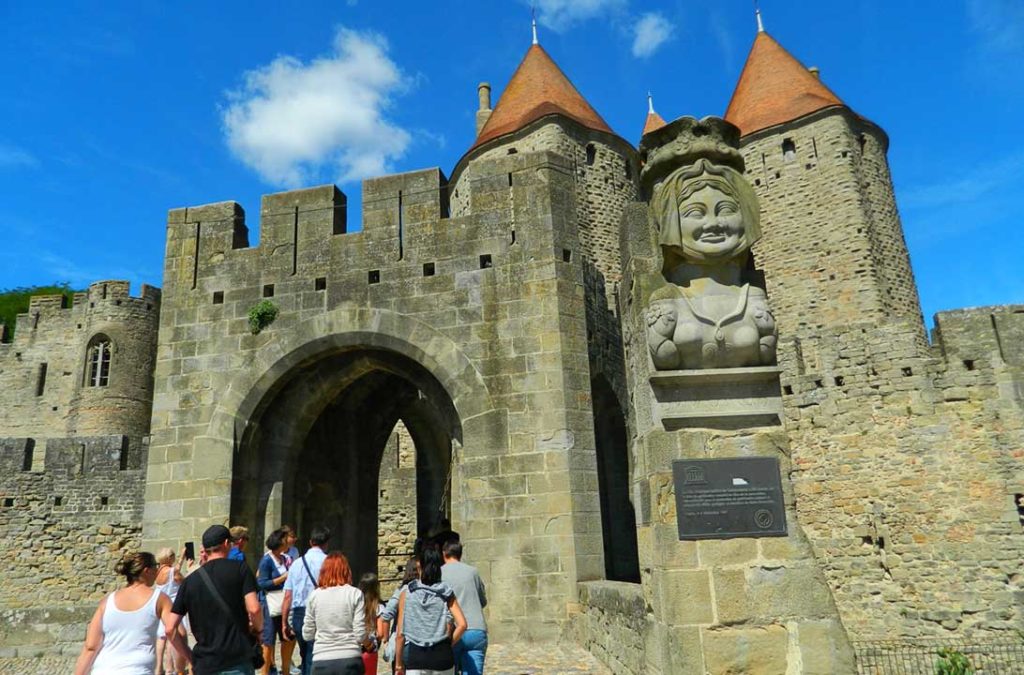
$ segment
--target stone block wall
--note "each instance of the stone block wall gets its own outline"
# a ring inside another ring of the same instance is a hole
[[[768,292],[781,335],[808,335],[822,329],[840,328],[849,322],[903,320],[918,325],[922,344],[924,337],[919,301],[896,207],[886,158],[887,138],[882,130],[843,108],[831,108],[741,139],[747,175],[760,200],[763,237],[754,247],[755,264],[765,272]]]
[[[126,551],[139,549],[146,448],[140,439],[119,435],[50,439],[41,461],[25,462],[26,450],[32,450],[31,438],[0,438],[0,538],[9,545],[3,582],[0,586],[0,672],[64,672],[81,648],[87,623],[102,595],[123,585],[113,568]],[[58,661],[36,661],[43,654]]]
[[[580,584],[580,612],[575,618],[575,639],[584,647],[608,666],[612,673],[646,673],[646,644],[653,631],[653,617],[640,585],[613,581],[595,581]]]
[[[127,281],[102,281],[75,295],[69,307],[61,296],[34,296],[27,313],[19,316],[14,341],[0,345],[0,481],[0,536],[11,552],[0,593],[0,672],[62,672],[81,647],[85,626],[102,594],[119,586],[112,570],[125,551],[139,548],[144,477],[160,299],[160,290],[143,285],[138,298],[130,295]],[[101,387],[86,387],[88,348],[99,335],[109,339],[112,346],[108,385]],[[48,660],[35,660],[36,654],[46,654]]]
[[[390,597],[390,593],[398,586],[403,575],[405,565],[412,554],[417,536],[416,503],[416,449],[405,424],[400,421],[388,441],[381,463],[379,483],[380,499],[378,505],[378,576],[381,582],[382,597]]]
[[[781,348],[786,425],[793,447],[793,477],[798,513],[831,584],[845,624],[854,638],[951,637],[970,640],[1023,629],[1020,547],[1023,533],[1017,502],[1023,484],[1024,422],[1020,349],[1000,351],[1000,344],[1019,344],[1024,326],[1024,307],[1014,306],[939,313],[934,348],[921,349],[915,324],[855,325],[810,339],[784,341]]]

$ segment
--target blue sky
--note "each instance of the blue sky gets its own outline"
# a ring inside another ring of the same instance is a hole
[[[403,2],[358,0],[292,3],[246,2],[130,2],[0,2],[0,210],[0,288],[60,281],[80,285],[117,277],[160,286],[167,209],[233,199],[245,206],[254,243],[258,239],[259,195],[298,186],[335,182],[352,198],[358,196],[358,177],[437,166],[447,173],[472,142],[477,82],[487,79],[499,95],[530,43],[529,3],[518,0]],[[1024,3],[1019,0],[939,0],[925,4],[908,0],[761,0],[766,29],[801,61],[821,68],[823,80],[853,109],[884,127],[891,139],[889,161],[925,314],[963,306],[1024,302],[1021,253],[1024,248],[1024,142],[1018,128],[1024,118]],[[751,1],[536,0],[541,42],[612,128],[635,143],[643,122],[649,88],[662,116],[723,114],[756,31]]]

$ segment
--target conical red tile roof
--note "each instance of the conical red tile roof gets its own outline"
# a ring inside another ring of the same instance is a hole
[[[561,114],[588,128],[610,133],[614,133],[601,117],[582,96],[542,47],[535,43],[530,47],[501,96],[492,114],[480,132],[471,150],[489,141],[513,132],[542,117],[552,114]]]
[[[657,113],[652,110],[648,114],[646,118],[641,136],[667,125],[666,121]]]
[[[756,37],[725,115],[725,119],[740,128],[741,134],[745,135],[795,119],[824,108],[844,104],[839,98],[802,64],[767,33],[762,31]]]

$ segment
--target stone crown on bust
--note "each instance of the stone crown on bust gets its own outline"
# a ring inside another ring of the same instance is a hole
[[[640,177],[641,186],[646,197],[651,197],[654,186],[680,166],[691,164],[701,158],[707,159],[714,163],[729,166],[742,173],[745,167],[744,160],[738,149],[740,134],[739,128],[719,117],[709,116],[701,119],[685,116],[643,136],[639,145],[642,165]]]

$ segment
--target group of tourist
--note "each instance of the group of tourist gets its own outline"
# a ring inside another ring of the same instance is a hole
[[[89,625],[85,642],[74,675],[183,675],[189,667],[194,675],[351,675],[376,675],[380,653],[396,675],[482,675],[488,642],[483,610],[487,602],[485,588],[476,568],[462,562],[462,544],[448,523],[429,541],[418,541],[401,583],[387,602],[382,602],[377,574],[364,573],[355,587],[349,562],[341,551],[328,551],[329,529],[316,526],[310,533],[308,549],[300,556],[295,531],[286,525],[269,534],[255,576],[244,558],[250,532],[245,528],[213,525],[204,532],[197,566],[185,548],[177,555],[170,549],[130,554],[117,565],[116,572],[124,577],[127,585],[102,599]],[[297,645],[301,667],[292,669],[292,656]],[[279,644],[281,670],[274,666],[275,651]]]

